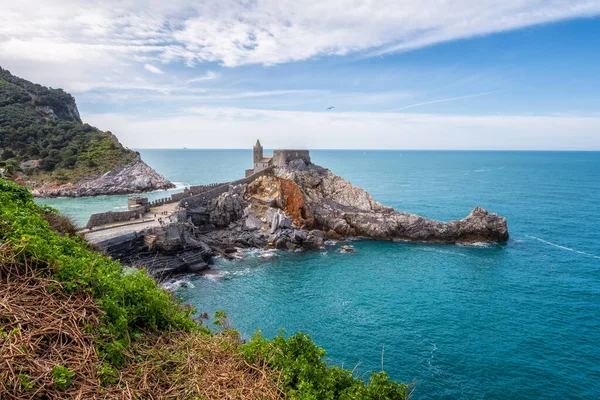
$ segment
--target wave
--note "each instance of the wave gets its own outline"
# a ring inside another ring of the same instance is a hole
[[[173,280],[168,280],[161,284],[161,287],[167,290],[176,290],[183,287],[186,288],[194,288],[195,286],[189,281],[185,279],[171,279]]]
[[[538,241],[545,244],[567,251],[575,252],[576,253],[597,259],[600,259],[600,256],[599,256],[585,252],[575,249],[560,245],[540,238],[534,236],[526,235],[525,236],[527,237]]]
[[[244,276],[249,274],[253,272],[252,268],[247,267],[242,269],[236,270],[221,270],[217,271],[213,270],[206,273],[201,274],[201,277],[209,280],[216,281],[224,279],[229,279],[233,277],[240,276]]]
[[[215,281],[223,279],[228,275],[229,275],[229,272],[225,271],[221,272],[217,272],[205,273],[201,275],[202,277],[206,279]]]
[[[487,242],[475,242],[471,243],[457,243],[457,246],[464,247],[468,247],[485,248],[489,248],[494,246],[494,244]]]
[[[278,257],[277,251],[273,249],[269,249],[271,250],[263,250],[259,256],[261,258],[268,259]]]
[[[175,187],[175,188],[169,190],[178,190],[183,189],[191,186],[190,185],[190,184],[183,182],[172,182]]]

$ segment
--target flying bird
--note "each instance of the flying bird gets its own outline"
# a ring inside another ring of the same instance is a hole
[[[326,109],[329,110],[330,110],[334,108],[334,106],[331,106]]]

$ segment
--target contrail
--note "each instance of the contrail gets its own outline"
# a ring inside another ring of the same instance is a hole
[[[474,94],[462,96],[447,98],[441,99],[425,102],[417,103],[403,107],[394,109],[387,110],[387,112],[399,111],[419,106],[437,103],[446,102],[462,99],[478,97],[488,95],[494,93],[499,92],[499,90],[494,90],[496,91],[491,91]]]

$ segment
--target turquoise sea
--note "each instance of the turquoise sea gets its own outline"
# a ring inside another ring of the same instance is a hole
[[[511,239],[507,244],[487,246],[432,245],[367,241],[353,241],[357,254],[338,253],[339,243],[320,251],[298,253],[249,251],[244,259],[232,262],[218,261],[213,276],[191,276],[173,283],[178,295],[204,313],[225,309],[234,325],[248,339],[258,327],[268,338],[277,334],[282,326],[289,333],[306,332],[327,351],[330,362],[354,369],[360,375],[381,369],[381,363],[393,379],[416,383],[415,399],[600,399],[600,152],[311,151],[312,160],[366,189],[381,203],[442,221],[464,217],[477,205],[507,217]],[[250,150],[140,150],[145,161],[180,186],[238,179],[251,164]],[[92,212],[125,207],[125,196],[84,199],[55,199],[45,201],[84,223]],[[162,198],[164,191],[150,195]]]

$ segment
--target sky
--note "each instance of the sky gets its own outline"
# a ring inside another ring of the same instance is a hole
[[[266,148],[560,150],[600,150],[600,0],[168,0],[124,0],[82,1],[0,0],[0,65],[19,77],[73,93],[84,121],[115,134],[129,148],[250,148],[259,137]]]

